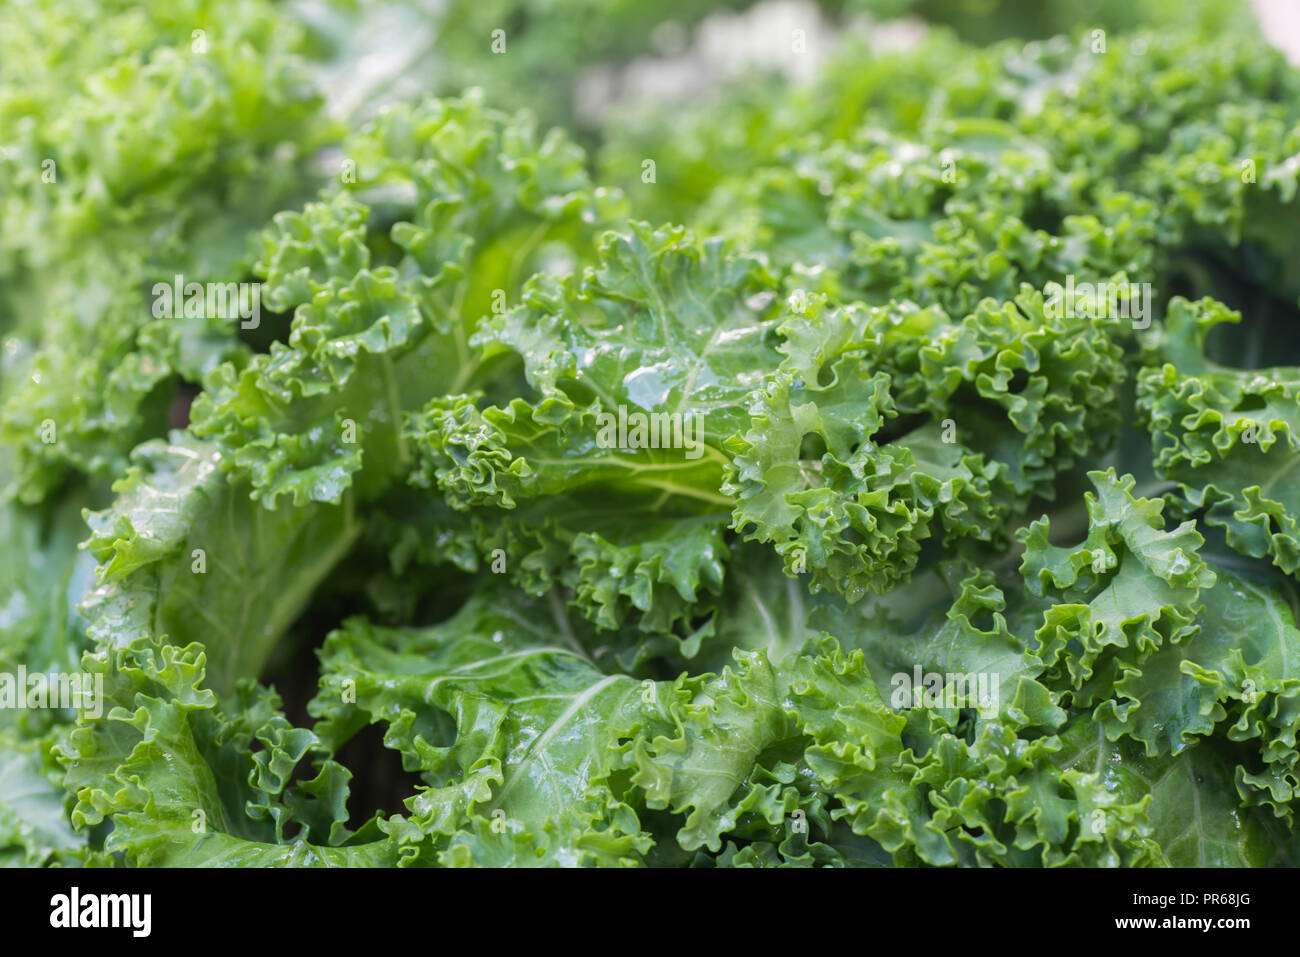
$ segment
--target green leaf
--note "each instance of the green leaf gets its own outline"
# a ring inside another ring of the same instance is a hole
[[[322,652],[322,687],[311,708],[324,738],[335,748],[366,723],[385,723],[385,745],[401,752],[406,769],[419,772],[428,786],[407,801],[411,817],[383,823],[407,863],[436,860],[445,864],[634,864],[649,847],[633,809],[619,800],[611,780],[620,767],[613,729],[642,707],[643,687],[631,677],[601,674],[578,646],[563,647],[556,639],[573,631],[561,608],[500,595],[476,597],[448,622],[428,629],[384,629],[356,619],[330,635]]]
[[[1300,453],[1300,380],[1293,369],[1238,370],[1221,366],[1203,357],[1206,337],[1215,324],[1240,321],[1240,316],[1208,298],[1194,304],[1175,299],[1154,347],[1165,363],[1144,369],[1139,381],[1138,406],[1148,426],[1157,452],[1155,463],[1159,474],[1179,483],[1191,507],[1204,512],[1206,524],[1224,528],[1229,546],[1251,557],[1268,557],[1287,574],[1300,573],[1300,500],[1295,497],[1296,484],[1291,477]]]
[[[138,638],[169,639],[177,649],[196,643],[205,648],[214,689],[227,694],[239,678],[258,678],[265,661],[330,569],[343,557],[361,530],[350,499],[337,506],[318,504],[272,511],[250,499],[247,485],[231,484],[221,470],[219,449],[182,433],[174,433],[172,444],[151,442],[136,450],[136,464],[115,487],[120,496],[111,508],[85,516],[93,532],[85,547],[99,562],[95,585],[83,607],[90,637],[102,647],[127,646]]]

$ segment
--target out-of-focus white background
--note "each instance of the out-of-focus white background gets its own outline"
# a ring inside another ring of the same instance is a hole
[[[1293,64],[1300,65],[1300,0],[1253,0],[1255,9],[1265,33],[1273,44],[1283,50]]]
[[[741,11],[719,10],[689,30],[676,23],[665,23],[651,35],[651,52],[621,63],[594,64],[580,75],[574,92],[576,112],[598,122],[617,103],[638,95],[670,99],[690,99],[757,61],[787,72],[793,80],[805,80],[817,70],[817,56],[789,57],[791,30],[804,30],[810,52],[830,48],[836,29],[824,19],[818,6],[810,0],[759,0]],[[428,56],[433,43],[429,24],[436,21],[444,0],[370,1],[366,17],[354,24],[348,42],[356,55],[341,58],[336,66],[323,68],[322,87],[330,92],[330,108],[343,117],[371,98],[377,88],[386,88],[386,99],[417,96],[430,86],[430,75],[418,68],[422,62],[436,70],[436,59]],[[1300,66],[1300,0],[1250,0],[1265,34],[1295,65]],[[873,27],[871,41],[880,48],[905,46],[917,39],[924,28],[919,20],[905,18]]]

